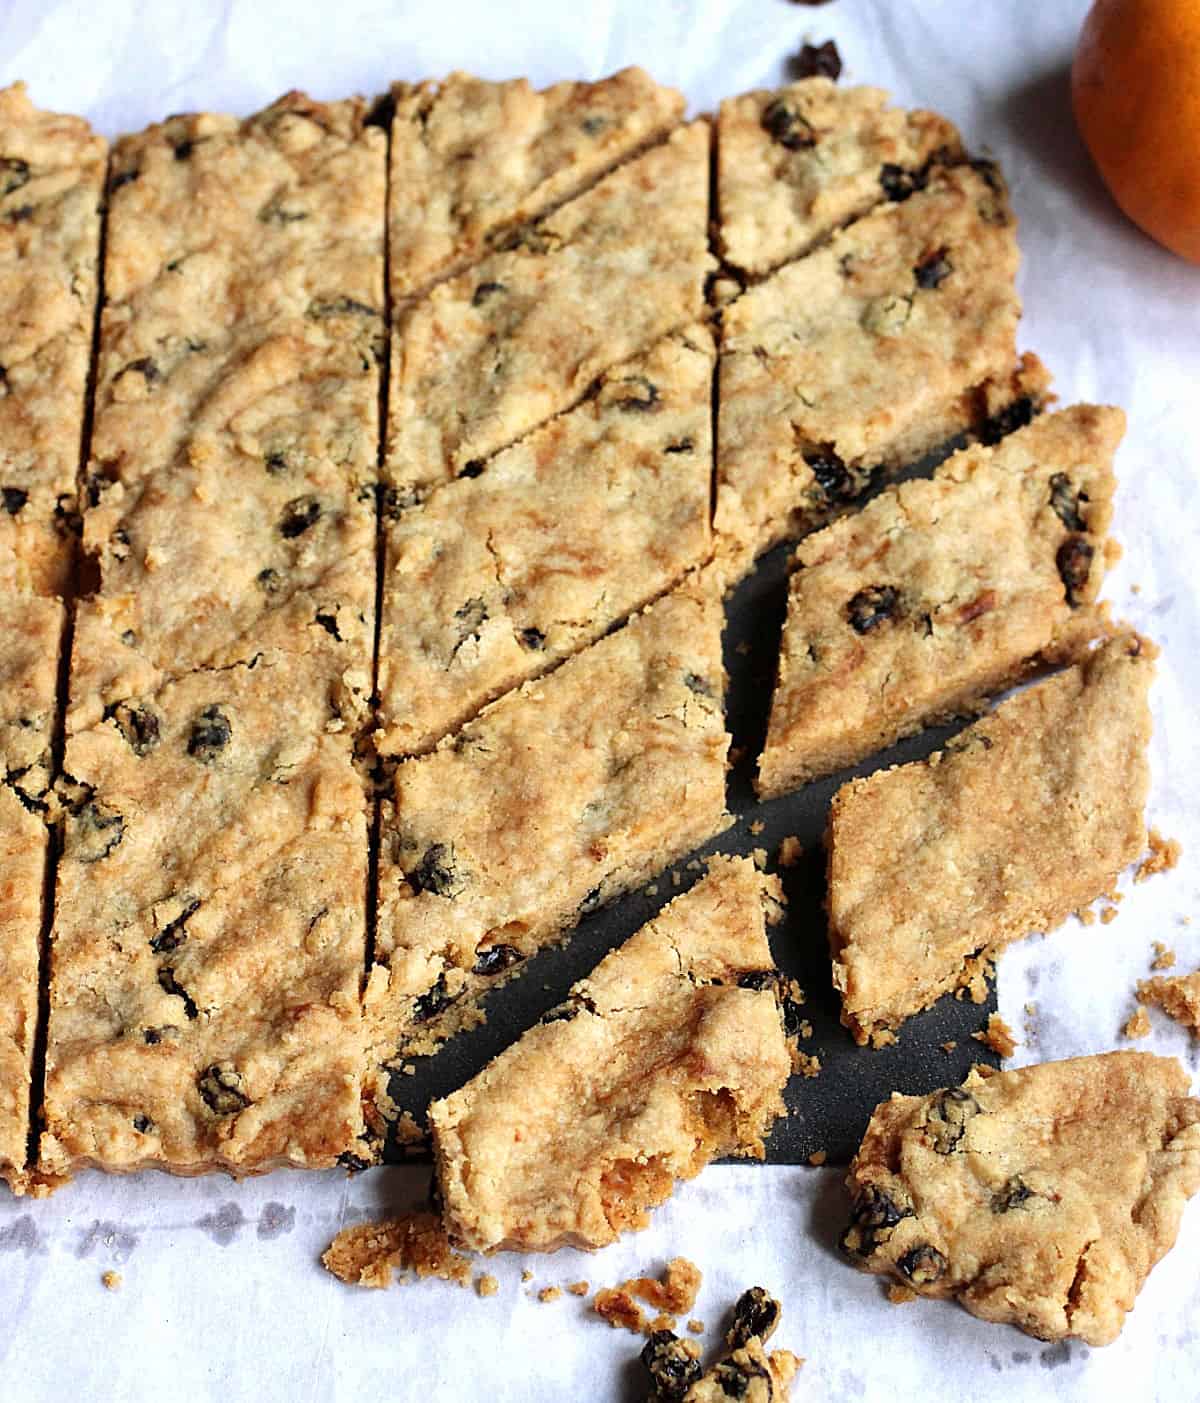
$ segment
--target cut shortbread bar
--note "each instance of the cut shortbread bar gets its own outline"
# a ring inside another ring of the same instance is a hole
[[[670,139],[617,169],[587,192],[539,220],[514,230],[482,264],[441,285],[399,317],[393,341],[386,476],[403,503],[454,476],[477,473],[481,461],[579,400],[602,372],[642,351],[669,332],[698,320],[704,311],[704,282],[715,263],[708,250],[709,127],[704,121],[675,130]]]
[[[761,275],[809,251],[819,240],[884,201],[905,198],[927,181],[929,162],[962,160],[960,135],[949,121],[933,112],[889,107],[887,93],[872,87],[840,88],[828,78],[812,77],[779,89],[752,91],[721,102],[716,128],[719,239],[725,261],[748,274]]]
[[[930,480],[911,481],[884,492],[861,510],[803,541],[796,553],[769,730],[757,777],[760,796],[772,798],[816,777],[850,765],[924,726],[969,709],[986,695],[1009,685],[1047,655],[1069,656],[1098,626],[1094,603],[1106,568],[1105,535],[1112,517],[1112,456],[1123,431],[1124,415],[1117,409],[1080,406],[1043,416],[991,447],[975,446],[953,455]]]
[[[572,197],[645,144],[660,137],[681,120],[686,104],[682,94],[656,84],[643,70],[632,66],[597,82],[563,82],[536,92],[526,79],[492,83],[457,71],[442,81],[394,85],[395,112],[391,129],[390,272],[393,298],[398,302],[437,278],[480,256],[504,231]]]
[[[452,1237],[474,1250],[552,1250],[565,1245],[597,1249],[648,1223],[648,1210],[665,1201],[678,1178],[691,1178],[713,1158],[731,1153],[761,1158],[763,1136],[783,1110],[782,1091],[791,1066],[765,927],[782,913],[779,879],[762,875],[748,858],[710,859],[708,875],[606,958],[536,1025],[463,1088],[429,1109],[445,1221]]]
[[[934,170],[927,184],[902,202],[887,204],[836,235],[828,244],[752,287],[723,309],[717,442],[718,480],[715,525],[723,549],[743,565],[777,540],[804,532],[853,502],[884,473],[913,461],[962,431],[983,424],[994,401],[1045,391],[1045,373],[1032,361],[1016,372],[1015,333],[1020,306],[1013,282],[1018,260],[1014,218],[997,168],[979,163]]]
[[[1137,994],[1139,999],[1159,1007],[1173,1019],[1200,1036],[1200,969],[1189,975],[1179,975],[1154,978],[1138,983]]]
[[[283,1165],[331,1166],[363,1130],[360,1087],[363,1052],[359,996],[365,962],[366,802],[343,734],[331,734],[318,680],[322,661],[271,653],[250,664],[190,674],[148,698],[117,706],[102,723],[67,738],[62,799],[64,846],[58,869],[51,970],[42,1167],[58,1175],[87,1164],[120,1171],[152,1166],[185,1175],[220,1168],[244,1175]]]
[[[384,804],[375,968],[366,995],[380,1056],[429,1050],[454,1027],[474,998],[544,944],[558,939],[584,915],[662,869],[725,826],[724,781],[728,739],[723,723],[722,614],[717,584],[702,577],[690,579],[616,632],[563,664],[558,670],[496,701],[431,753],[397,766],[392,800]]]
[[[1146,751],[1151,725],[1147,694],[1152,679],[1154,647],[1128,633],[1105,643],[1085,661],[1011,698],[928,759],[850,782],[834,796],[826,837],[829,859],[828,909],[834,983],[843,996],[842,1020],[862,1043],[876,1030],[893,1028],[949,990],[969,985],[982,996],[982,973],[1003,947],[1034,930],[1047,931],[1112,887],[1119,872],[1142,852],[1149,775]]]
[[[246,662],[262,647],[326,655],[331,687],[356,670],[360,711],[370,690],[380,363],[385,350],[383,233],[386,177],[386,133],[367,124],[361,100],[322,105],[294,92],[247,120],[204,114],[176,117],[117,143],[113,156],[92,457],[86,482],[84,544],[98,559],[100,578],[72,665],[73,726],[96,725],[104,708],[194,669]]]
[[[21,82],[0,91],[0,591],[22,590],[47,596],[66,593],[74,563],[72,531],[96,299],[106,144],[81,118],[40,111],[32,105]]]
[[[1134,1052],[1117,1052],[996,1073],[976,1067],[963,1085],[922,1097],[895,1095],[877,1108],[848,1174],[854,1213],[842,1244],[856,1264],[871,1272],[891,1274],[922,1295],[955,1298],[972,1313],[988,1321],[1011,1324],[1044,1341],[1075,1337],[1097,1346],[1115,1340],[1149,1272],[1174,1244],[1186,1201],[1200,1189],[1200,1101],[1188,1097],[1189,1078],[1177,1061]]]
[[[42,816],[50,774],[50,752],[63,607],[55,600],[14,595],[0,598],[0,1175],[17,1193],[29,1186],[26,1167],[30,1120],[31,1069],[37,1020],[39,955],[49,832]]]
[[[451,483],[422,504],[403,512],[387,527],[379,676],[381,728],[376,747],[385,754],[420,752],[476,713],[483,704],[598,638],[613,624],[670,587],[708,554],[710,538],[712,336],[699,324],[660,342],[646,354],[605,374],[594,397],[498,455],[478,478]]]

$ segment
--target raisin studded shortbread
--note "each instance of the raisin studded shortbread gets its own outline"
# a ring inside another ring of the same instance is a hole
[[[850,505],[883,475],[921,457],[963,430],[983,429],[1005,400],[1027,401],[1026,414],[1045,391],[1046,374],[1032,358],[1016,368],[1015,335],[1020,306],[1014,285],[1018,259],[1014,220],[999,169],[987,163],[933,169],[925,186],[874,211],[834,236],[827,244],[751,287],[723,308],[717,439],[718,475],[715,526],[723,550],[744,569],[762,551],[781,539],[803,533]]]
[[[645,354],[606,373],[592,398],[498,455],[479,477],[455,482],[387,522],[379,668],[380,730],[375,745],[384,754],[421,752],[471,717],[482,705],[600,637],[608,628],[678,582],[684,572],[702,562],[710,547],[712,336],[698,324],[660,342]]]
[[[715,857],[703,879],[607,957],[534,1027],[456,1093],[430,1106],[430,1122],[445,1222],[453,1239],[474,1250],[552,1250],[565,1245],[597,1249],[648,1223],[648,1212],[669,1197],[677,1179],[691,1178],[713,1159],[728,1154],[762,1157],[764,1136],[781,1113],[791,1057],[765,925],[781,915],[779,879],[762,875],[748,858]]]
[[[493,83],[457,71],[441,81],[393,85],[389,225],[391,293],[396,303],[418,292],[430,282],[480,257],[516,224],[533,219],[574,196],[645,145],[664,136],[684,116],[684,95],[655,83],[645,71],[632,66],[597,82],[562,82],[536,92],[525,78]]]
[[[1174,1244],[1187,1199],[1200,1189],[1200,1101],[1188,1096],[1189,1079],[1178,1062],[1132,1051],[1037,1065],[1003,1074],[976,1067],[961,1086],[922,1097],[895,1095],[877,1108],[847,1177],[854,1208],[842,1245],[857,1266],[891,1275],[923,1295],[954,1298],[984,1320],[1013,1324],[1043,1341],[1075,1336],[1095,1346],[1115,1340],[1149,1272]]]
[[[1119,873],[1143,851],[1151,721],[1147,693],[1154,674],[1154,646],[1127,633],[1104,644],[1082,663],[1014,696],[925,761],[903,765],[844,785],[833,799],[827,832],[829,933],[834,983],[842,997],[842,1020],[859,1042],[901,1023],[948,991],[966,987],[982,998],[984,974],[1004,946],[1034,931],[1048,931],[1113,887]]]
[[[850,765],[935,721],[970,710],[984,696],[1010,685],[1037,664],[1069,657],[1099,626],[1094,604],[1106,567],[1105,536],[1112,517],[1112,456],[1123,431],[1124,416],[1118,409],[1081,406],[1042,416],[993,447],[973,446],[953,455],[930,480],[912,481],[884,492],[860,511],[807,538],[796,551],[777,682],[757,784],[761,797],[774,797],[821,775]]]
[[[0,1176],[18,1193],[29,1187],[26,1166],[30,1119],[31,1069],[37,1020],[39,959],[48,835],[43,816],[51,770],[51,739],[63,608],[58,601],[14,594],[0,597]]]
[[[718,231],[725,262],[745,273],[758,276],[810,251],[821,239],[885,201],[906,197],[927,181],[931,164],[959,162],[965,158],[958,132],[948,120],[931,111],[890,107],[887,93],[872,87],[840,88],[826,77],[812,77],[773,91],[759,89],[722,101],[716,125]]]
[[[216,1169],[247,1175],[284,1164],[326,1168],[350,1151],[363,1129],[360,1086],[363,1053],[359,996],[366,956],[367,819],[365,795],[349,758],[350,738],[331,730],[320,682],[321,661],[276,652],[230,668],[199,671],[112,710],[104,721],[67,737],[60,805],[63,834],[52,940],[42,1166],[55,1175],[86,1165],[121,1171],[153,1166],[186,1175]]]
[[[667,141],[616,169],[585,193],[531,223],[514,228],[482,263],[433,289],[427,298],[398,313],[394,335],[385,475],[402,504],[455,477],[476,473],[486,458],[583,398],[599,374],[643,351],[664,335],[698,320],[705,309],[704,283],[715,262],[708,250],[709,126],[703,120],[675,130]]]
[[[471,1002],[540,947],[559,938],[586,914],[646,879],[726,825],[724,779],[729,740],[724,728],[719,584],[694,576],[623,627],[547,675],[503,696],[429,754],[404,761],[396,768],[392,795],[383,808],[376,959],[366,998],[380,1053],[428,1051],[471,1014]]]
[[[70,588],[77,479],[96,301],[106,144],[81,118],[40,111],[29,100],[23,82],[0,90],[0,592],[23,590],[42,595],[62,595]]]

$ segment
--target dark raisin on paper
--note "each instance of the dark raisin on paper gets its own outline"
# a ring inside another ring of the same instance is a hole
[[[842,60],[835,41],[830,39],[818,46],[805,42],[798,53],[789,58],[787,65],[788,76],[793,80],[801,80],[816,76],[824,77],[834,81],[839,78],[843,68]]]
[[[202,711],[194,723],[187,744],[187,755],[204,763],[211,763],[230,741],[232,734],[231,722],[217,705],[211,705]]]
[[[948,1264],[943,1254],[931,1245],[926,1244],[915,1247],[903,1255],[897,1263],[899,1270],[916,1286],[930,1285],[938,1281],[944,1274]]]
[[[1058,571],[1065,587],[1067,602],[1073,607],[1077,606],[1089,580],[1094,554],[1093,546],[1080,536],[1070,536],[1059,547],[1056,557]]]
[[[493,976],[510,968],[521,960],[521,952],[514,947],[506,944],[498,944],[479,950],[472,973],[484,976]]]
[[[654,1391],[652,1397],[662,1403],[681,1403],[691,1386],[700,1379],[702,1371],[700,1364],[687,1347],[672,1331],[664,1329],[652,1332],[640,1355],[640,1359],[650,1376]]]
[[[967,1123],[975,1116],[981,1113],[980,1105],[971,1094],[961,1088],[949,1088],[938,1093],[933,1100],[928,1113],[927,1125],[931,1133],[935,1152],[944,1155],[951,1154],[959,1148],[966,1132]]]
[[[0,489],[2,496],[4,510],[11,516],[16,516],[25,505],[28,499],[28,492],[20,487],[6,486]]]
[[[242,1078],[235,1068],[227,1064],[212,1064],[201,1073],[196,1084],[203,1100],[217,1116],[226,1116],[236,1114],[250,1105],[250,1099],[242,1090]]]
[[[913,269],[914,279],[918,288],[924,290],[936,290],[954,269],[947,256],[948,250],[943,246],[926,255]]]
[[[773,1334],[781,1315],[781,1304],[762,1287],[752,1287],[743,1292],[735,1304],[732,1324],[726,1335],[726,1343],[731,1350],[744,1348],[753,1336],[764,1342]]]
[[[858,591],[848,602],[846,608],[847,620],[858,635],[865,635],[883,623],[896,617],[898,613],[899,593],[895,587],[888,585],[872,585]]]
[[[1068,531],[1081,532],[1086,531],[1086,522],[1081,512],[1081,506],[1089,501],[1087,494],[1081,490],[1075,491],[1070,479],[1065,473],[1059,472],[1051,476],[1049,482],[1050,490],[1050,505]]]
[[[761,127],[779,144],[789,150],[799,150],[814,146],[817,140],[816,135],[807,119],[795,106],[780,98],[772,102],[764,109],[760,122]]]

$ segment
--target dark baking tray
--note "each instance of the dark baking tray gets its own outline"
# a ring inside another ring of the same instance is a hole
[[[921,1093],[962,1080],[972,1062],[999,1063],[994,1053],[972,1038],[995,1008],[994,988],[983,1006],[949,996],[902,1027],[897,1044],[880,1050],[857,1046],[838,1020],[839,1001],[831,983],[823,904],[825,883],[822,837],[831,796],[849,777],[930,754],[960,727],[937,727],[875,756],[869,762],[768,803],[758,802],[751,783],[765,731],[786,603],[787,567],[792,547],[784,545],[766,555],[728,601],[724,649],[728,675],[727,720],[739,758],[729,774],[728,803],[736,824],[697,852],[749,853],[762,848],[773,871],[781,839],[794,834],[805,849],[800,863],[779,871],[788,899],[786,918],[770,932],[777,965],[800,981],[808,997],[803,1011],[814,1031],[800,1046],[822,1062],[817,1078],[793,1077],[785,1093],[790,1114],[777,1124],[768,1142],[767,1163],[803,1163],[820,1150],[832,1164],[848,1162],[876,1105],[893,1091]],[[565,944],[538,953],[520,975],[486,999],[487,1023],[450,1041],[436,1056],[409,1064],[412,1070],[392,1077],[391,1095],[422,1124],[428,1102],[455,1090],[564,997],[569,986],[702,874],[684,861],[667,870],[654,882],[584,919]],[[413,1159],[413,1152],[389,1143],[384,1160]],[[904,476],[931,470],[932,459]]]

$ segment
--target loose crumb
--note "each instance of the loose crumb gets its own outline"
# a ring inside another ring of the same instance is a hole
[[[406,1076],[414,1076],[417,1070],[415,1064],[410,1062],[407,1062],[401,1065],[401,1073]]]
[[[818,1076],[822,1068],[820,1057],[796,1051],[793,1058],[794,1069],[805,1078],[814,1078]]]
[[[659,889],[657,883],[652,883],[645,889],[647,895],[652,897],[657,896]]]
[[[1123,1028],[1123,1035],[1129,1039],[1136,1039],[1148,1036],[1153,1029],[1146,1009],[1144,1005],[1139,1004],[1134,1013],[1126,1022]]]
[[[808,1163],[815,1167],[819,1167],[825,1164],[827,1160],[827,1150],[821,1149],[812,1153],[808,1158]]]
[[[499,1289],[499,1281],[493,1274],[483,1273],[475,1278],[475,1287],[477,1294],[481,1297],[490,1297],[496,1295]]]
[[[958,1045],[956,1040],[950,1040],[941,1044],[941,1050],[948,1055],[955,1051]]]
[[[1140,883],[1157,874],[1168,871],[1177,866],[1182,852],[1182,846],[1177,839],[1167,839],[1155,828],[1150,828],[1147,838],[1149,852],[1135,871],[1134,880]]]
[[[1175,951],[1166,946],[1164,942],[1154,941],[1153,946],[1155,957],[1151,965],[1152,969],[1158,971],[1168,970],[1174,967],[1177,957]]]
[[[110,1270],[103,1273],[101,1277],[101,1281],[103,1285],[108,1291],[113,1292],[119,1291],[122,1287],[123,1281],[121,1274],[115,1271]]]
[[[702,1274],[696,1266],[685,1258],[678,1257],[669,1261],[660,1278],[640,1277],[627,1280],[615,1288],[601,1288],[593,1298],[593,1310],[615,1328],[625,1328],[637,1333],[660,1328],[674,1329],[674,1321],[669,1325],[662,1325],[653,1320],[647,1328],[645,1315],[637,1302],[638,1298],[659,1312],[658,1319],[677,1316],[690,1310],[700,1289]]]
[[[671,870],[671,877],[672,885],[677,888],[680,886],[682,878],[680,872],[677,870]]]
[[[761,847],[757,847],[752,850],[750,855],[756,867],[760,870],[765,870],[767,864],[768,856],[765,849]]]
[[[805,1019],[800,1021],[799,1028],[799,1035],[801,1039],[811,1039],[813,1032],[811,1022]]]
[[[895,1283],[889,1286],[887,1294],[890,1302],[894,1305],[902,1305],[916,1299],[918,1293],[911,1288],[899,1283]]]
[[[1037,1015],[1038,1007],[1037,1002],[1029,1002],[1024,1005],[1024,1011],[1027,1016],[1032,1018]]]
[[[1077,918],[1083,926],[1087,927],[1093,925],[1096,920],[1096,913],[1091,907],[1078,909],[1075,913]]]
[[[571,1294],[579,1297],[586,1296],[590,1289],[590,1283],[586,1280],[581,1280],[576,1282],[568,1284],[566,1290]]]
[[[645,1315],[635,1300],[625,1291],[615,1288],[602,1288],[593,1296],[592,1309],[613,1328],[624,1328],[635,1334],[644,1332],[646,1321]]]
[[[1118,916],[1118,911],[1116,906],[1108,906],[1103,909],[1100,916],[1101,923],[1104,925],[1110,924]]]
[[[557,1286],[552,1285],[538,1290],[537,1297],[540,1303],[550,1303],[561,1298],[562,1294],[562,1290]]]
[[[992,1013],[984,1029],[972,1034],[973,1039],[988,1047],[1003,1059],[1012,1056],[1018,1044],[1010,1027],[998,1014]]]
[[[755,836],[759,836],[765,829],[765,823],[760,820],[754,820],[749,826],[749,831]]]
[[[471,1264],[468,1258],[452,1249],[440,1217],[426,1211],[383,1222],[357,1225],[339,1233],[321,1259],[327,1270],[347,1284],[383,1289],[390,1285],[395,1274],[414,1273],[418,1278],[435,1277],[467,1287],[471,1280]]]
[[[534,1275],[533,1271],[529,1269],[523,1269],[521,1275],[522,1282],[528,1282],[532,1280]]]
[[[894,1045],[899,1041],[896,1035],[891,1029],[877,1029],[872,1032],[870,1039],[871,1046],[877,1050]]]
[[[1140,982],[1137,986],[1137,996],[1140,1000],[1158,1006],[1172,1019],[1200,1035],[1200,968],[1191,974],[1159,977]]]
[[[780,844],[777,855],[777,863],[780,867],[789,868],[797,864],[804,853],[804,848],[799,839],[794,835],[788,835],[783,838]]]
[[[695,1318],[690,1318],[687,1323],[687,1329],[692,1333],[698,1335],[703,1334],[705,1329],[704,1322]]]

